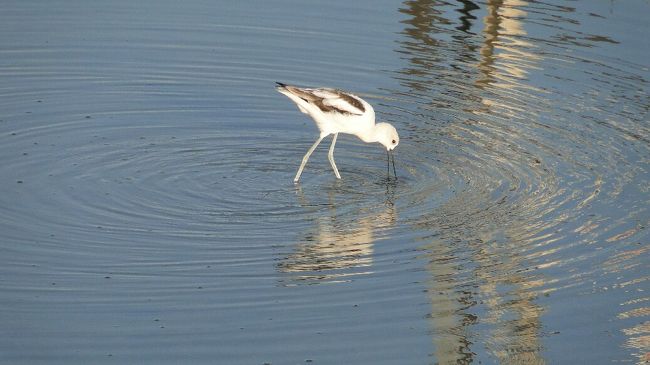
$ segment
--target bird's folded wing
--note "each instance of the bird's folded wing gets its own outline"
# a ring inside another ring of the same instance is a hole
[[[326,106],[333,107],[338,113],[347,113],[357,115],[362,115],[365,110],[362,103],[355,97],[349,94],[333,89],[319,89],[314,91],[314,95],[322,98],[322,103]]]
[[[339,90],[327,88],[320,88],[316,89],[302,88],[286,85],[284,87],[287,91],[308,103],[317,107],[321,112],[328,113],[334,112],[343,114],[362,115],[365,111],[363,104],[357,97]],[[302,106],[298,103],[301,111],[306,112]]]

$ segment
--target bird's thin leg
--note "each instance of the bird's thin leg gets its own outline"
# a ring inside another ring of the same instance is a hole
[[[396,181],[397,179],[395,164],[395,158],[393,153],[391,149],[392,160],[393,170],[395,177]]]
[[[325,136],[320,136],[310,148],[304,156],[302,160],[302,162],[296,175],[294,179],[294,183],[297,183],[299,180],[303,170],[310,156],[318,145],[322,140]]]
[[[333,154],[335,145],[337,139],[338,133],[335,133],[333,137],[331,145],[329,150],[328,157],[331,165],[337,178],[341,179],[339,172],[335,163]]]

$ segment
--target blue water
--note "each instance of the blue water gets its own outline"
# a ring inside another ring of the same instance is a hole
[[[4,1],[0,17],[0,364],[204,363],[209,364],[571,364],[646,363],[650,357],[648,238],[650,188],[649,3],[645,1],[420,1],[294,2],[126,1],[102,2],[62,1]],[[386,155],[378,145],[366,145],[351,136],[339,136],[335,158],[343,179],[337,181],[326,158],[327,140],[312,156],[297,186],[292,181],[302,157],[318,135],[314,124],[274,88],[274,81],[348,89],[373,104],[379,120],[392,122],[401,134],[396,154],[397,181],[386,178]]]

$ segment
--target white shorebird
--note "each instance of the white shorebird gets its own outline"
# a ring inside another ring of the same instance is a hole
[[[302,172],[310,156],[318,145],[327,136],[333,133],[333,137],[328,156],[331,165],[337,178],[341,178],[334,160],[333,153],[338,134],[343,133],[355,135],[367,143],[379,142],[386,147],[388,159],[390,164],[389,152],[399,145],[399,137],[397,131],[390,123],[375,123],[375,113],[371,105],[357,96],[340,90],[328,88],[301,88],[276,82],[278,91],[291,99],[298,107],[300,111],[310,116],[315,122],[320,132],[319,137],[303,157],[302,162],[294,179],[294,183],[298,182]],[[393,171],[396,176],[393,156]]]

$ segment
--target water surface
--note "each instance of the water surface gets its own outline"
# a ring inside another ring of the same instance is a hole
[[[649,55],[648,1],[421,1],[295,2],[121,1],[106,3],[63,1],[5,1],[0,17],[0,360],[2,364],[171,363],[275,364],[644,363],[650,359],[648,236],[650,190]],[[385,152],[348,136],[339,138],[335,155],[343,180],[336,180],[326,159],[326,143],[314,153],[298,186],[291,183],[302,156],[317,137],[315,126],[273,87],[274,80],[311,86],[332,86],[354,91],[373,104],[379,119],[392,122],[400,132],[397,181],[386,177]]]

